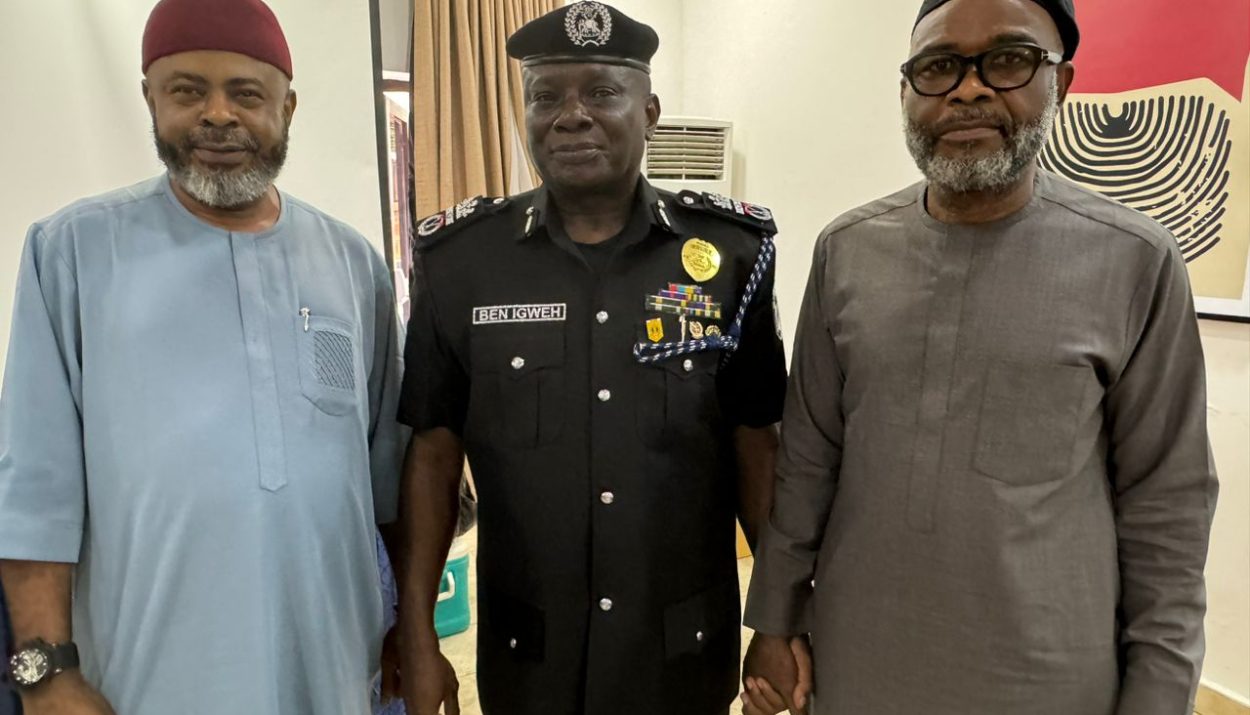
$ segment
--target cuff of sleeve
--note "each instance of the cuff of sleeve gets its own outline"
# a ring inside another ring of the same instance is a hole
[[[397,413],[397,422],[410,429],[412,434],[419,434],[437,428],[445,428],[450,430],[459,437],[463,435],[463,422],[457,424],[457,420],[449,414],[433,414],[424,408],[407,406],[401,403]]]
[[[415,430],[418,426],[419,418],[415,410],[406,405],[401,402],[396,416],[397,422]]]
[[[744,615],[744,624],[762,634],[780,636],[790,636],[811,633],[813,624],[811,611],[814,588],[813,576],[816,555],[797,548],[770,523],[764,530],[758,550]]]
[[[83,538],[83,523],[51,522],[24,514],[0,514],[0,559],[19,561],[36,561],[74,564],[78,562]]]
[[[1144,677],[1128,673],[1122,683],[1116,715],[1174,715],[1178,713],[1193,713],[1195,709],[1195,689],[1168,679]]]
[[[811,604],[813,592],[813,583],[809,577],[800,576],[796,573],[780,573],[773,565],[779,562],[767,552],[767,538],[757,558],[744,613],[744,624],[756,631],[767,635],[788,636],[810,633],[812,629]]]
[[[757,588],[753,585],[750,590],[744,615],[744,624],[759,633],[777,636],[792,636],[810,633],[812,629],[810,610],[811,592],[810,588],[804,593],[793,590],[780,590],[761,587]]]

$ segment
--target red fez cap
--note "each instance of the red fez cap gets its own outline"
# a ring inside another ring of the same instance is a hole
[[[242,54],[275,66],[291,79],[293,74],[289,47],[277,18],[262,0],[160,0],[151,12],[144,33],[142,47],[142,70],[146,73],[151,64],[160,58],[183,52],[201,50],[224,51]]]

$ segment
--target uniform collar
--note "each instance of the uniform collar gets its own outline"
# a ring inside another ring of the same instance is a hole
[[[640,176],[638,182],[634,212],[642,212],[648,229],[647,235],[653,227],[676,236],[682,235],[683,230],[669,200],[659,194],[656,190],[644,177]],[[547,228],[555,210],[551,195],[544,184],[536,190],[530,203],[526,210],[524,230],[517,237],[518,241],[534,235]],[[634,223],[634,217],[626,225]]]

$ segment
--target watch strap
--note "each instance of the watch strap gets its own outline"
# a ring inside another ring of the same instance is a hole
[[[50,676],[72,669],[78,668],[80,663],[78,649],[75,643],[68,642],[61,644],[54,644],[49,647]]]

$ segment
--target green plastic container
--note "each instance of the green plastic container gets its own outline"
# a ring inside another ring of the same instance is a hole
[[[466,548],[457,542],[453,546],[443,573],[438,599],[435,609],[435,626],[437,635],[442,638],[461,633],[468,629],[471,621],[471,614],[469,592],[469,565],[470,558]]]

